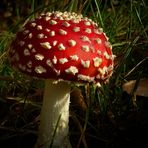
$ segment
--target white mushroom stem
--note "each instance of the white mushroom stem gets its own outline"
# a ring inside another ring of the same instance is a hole
[[[69,114],[70,94],[70,86],[68,83],[60,81],[61,82],[54,83],[54,82],[50,80],[46,80],[45,85],[45,89],[44,93],[43,102],[41,113],[40,122],[39,133],[37,142],[35,147],[38,148],[71,148],[71,147],[68,136],[69,128],[68,124],[69,122]]]

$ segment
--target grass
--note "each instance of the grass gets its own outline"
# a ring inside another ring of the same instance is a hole
[[[1,127],[5,121],[4,127],[15,127],[23,129],[22,125],[25,126],[29,126],[24,130],[36,130],[38,124],[27,118],[36,118],[41,106],[41,100],[39,99],[42,95],[43,82],[35,79],[31,79],[19,73],[11,68],[7,54],[10,44],[19,28],[22,26],[25,20],[35,16],[37,12],[46,11],[51,11],[55,10],[68,11],[80,13],[92,19],[100,25],[104,30],[113,46],[113,52],[116,56],[115,61],[114,72],[108,84],[103,84],[101,88],[97,88],[91,85],[83,86],[73,86],[77,87],[81,90],[83,97],[83,103],[77,103],[71,107],[72,112],[71,119],[71,138],[72,144],[76,147],[90,147],[93,142],[103,147],[119,147],[123,144],[123,147],[128,145],[133,146],[137,145],[140,147],[145,147],[145,141],[142,135],[142,138],[138,136],[138,132],[140,132],[137,128],[144,130],[146,130],[141,127],[147,123],[147,118],[140,115],[142,111],[135,107],[132,102],[133,94],[129,95],[125,94],[122,89],[123,83],[133,79],[137,80],[148,77],[148,70],[147,66],[148,62],[148,27],[147,20],[148,16],[147,11],[147,0],[127,0],[123,1],[101,0],[60,0],[62,1],[54,0],[48,1],[22,0],[17,6],[13,5],[8,7],[1,8],[1,15],[4,16],[5,11],[11,13],[11,17],[1,17],[0,38],[0,104],[5,104],[6,108],[2,108],[3,114],[1,120]],[[16,107],[18,105],[20,113],[13,112],[18,116],[12,118],[12,114],[9,112],[10,108]],[[20,97],[23,102],[23,109],[21,109],[22,102],[16,101],[16,97]],[[23,134],[23,132],[17,133],[13,132],[14,135]],[[11,101],[7,98],[10,96],[13,98]],[[25,108],[29,109],[27,113]],[[10,2],[10,4],[15,3],[16,2]],[[33,92],[34,96],[30,96]],[[30,102],[28,98],[32,98]],[[0,140],[2,144],[4,140]],[[19,114],[23,115],[21,118]],[[81,109],[77,107],[83,107]]]

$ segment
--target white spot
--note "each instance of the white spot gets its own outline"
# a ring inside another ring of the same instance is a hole
[[[104,53],[104,57],[107,59],[110,59],[110,55],[105,51]]]
[[[41,25],[37,25],[37,30],[42,30],[42,26]]]
[[[28,44],[28,48],[30,49],[34,46],[32,44]]]
[[[96,77],[97,79],[101,79],[101,75],[99,73]]]
[[[32,22],[30,26],[35,27],[36,25],[36,23]]]
[[[89,38],[86,36],[81,36],[80,39],[85,42],[91,42]]]
[[[48,21],[52,18],[50,16],[46,16],[45,19],[47,21]]]
[[[29,61],[27,64],[27,65],[30,69],[32,66],[32,61]]]
[[[50,32],[50,29],[46,28],[45,30],[48,32]]]
[[[57,64],[57,59],[55,55],[52,60],[53,64]]]
[[[65,19],[61,16],[59,16],[58,18],[59,20],[63,20]]]
[[[30,56],[30,52],[26,47],[24,50],[24,55],[26,56]]]
[[[50,20],[49,24],[50,23],[52,25],[56,25],[57,23],[58,22],[54,20]]]
[[[66,73],[74,75],[77,73],[78,73],[78,69],[74,66],[71,66],[65,70]]]
[[[54,13],[54,17],[60,17],[63,13],[59,11],[55,11]]]
[[[40,66],[36,66],[35,68],[35,72],[39,74],[45,73],[46,71],[46,69],[44,67]]]
[[[109,40],[109,39],[106,34],[106,33],[103,32],[104,36],[105,36],[107,41]]]
[[[102,42],[103,41],[99,38],[96,39],[97,44],[101,44]]]
[[[58,45],[58,49],[61,50],[65,50],[65,46],[61,43]]]
[[[87,45],[82,45],[82,47],[81,47],[83,51],[88,52],[89,52],[89,46]]]
[[[98,57],[94,58],[93,59],[94,63],[94,67],[99,67],[102,62],[102,59]]]
[[[87,26],[90,26],[92,24],[88,21],[86,21],[83,23]]]
[[[80,31],[80,27],[74,27],[73,30],[75,32],[79,32]]]
[[[42,16],[39,16],[38,19],[42,19]]]
[[[53,47],[51,47],[49,42],[44,42],[39,44],[41,45],[41,46],[46,49],[51,49]]]
[[[63,35],[67,35],[67,32],[65,30],[61,29],[59,30],[59,34]]]
[[[31,33],[29,33],[28,38],[32,38],[33,34]]]
[[[72,40],[68,40],[68,42],[70,46],[75,46],[76,45],[76,41],[71,39]]]
[[[67,61],[68,63],[68,59],[66,58],[61,58],[60,60],[59,58],[59,63],[62,64],[66,63]]]
[[[102,75],[106,75],[104,74],[108,71],[106,66],[102,68],[97,69],[99,70],[97,71]]]
[[[90,82],[94,81],[94,77],[87,76],[82,74],[78,74],[78,79],[81,80]]]
[[[36,52],[35,48],[32,48],[32,53],[35,53]]]
[[[46,14],[43,12],[42,11],[41,16],[44,16]]]
[[[97,87],[101,87],[101,86],[100,82],[97,82],[96,85]]]
[[[92,32],[90,28],[86,28],[85,31],[85,32],[90,34]]]
[[[116,55],[111,55],[112,59],[114,60],[116,57]]]
[[[58,70],[54,68],[53,69],[57,76],[60,75],[60,70]]]
[[[41,38],[39,39],[44,38],[44,34],[42,33],[41,33],[37,35],[37,38]]]
[[[87,61],[81,60],[81,63],[84,68],[89,68],[90,66],[90,61],[88,59]]]
[[[51,12],[47,12],[46,15],[47,16],[51,16],[52,13]]]
[[[90,50],[94,53],[95,53],[95,49],[92,45],[90,48]]]
[[[79,57],[76,55],[72,55],[70,56],[71,60],[78,61]]]
[[[43,60],[44,58],[45,57],[41,54],[36,54],[35,57],[36,60]]]
[[[101,50],[97,50],[97,54],[100,55],[101,55]]]
[[[49,58],[46,62],[46,63],[49,67],[53,67],[53,65],[50,59]]]
[[[113,69],[113,64],[112,64],[108,66],[108,71],[112,71]]]
[[[55,36],[55,31],[51,31],[50,34],[50,36]]]
[[[72,18],[72,22],[76,24],[79,23],[80,20],[74,18],[73,20]]]
[[[112,46],[110,42],[106,41],[105,43],[105,47],[113,49],[112,48]]]
[[[24,41],[20,41],[19,44],[21,46],[22,46],[26,43]]]
[[[99,29],[94,29],[94,33],[98,34],[102,34],[103,32],[103,28],[97,28]]]
[[[71,25],[66,21],[65,20],[62,24],[63,26],[68,27]]]
[[[24,30],[23,34],[25,35],[29,33],[29,30]]]
[[[98,28],[99,32],[102,33],[103,33],[103,28]]]
[[[57,45],[57,41],[55,41],[57,40],[53,41],[53,46],[56,46]]]

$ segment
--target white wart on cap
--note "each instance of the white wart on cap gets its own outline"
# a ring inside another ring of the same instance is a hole
[[[112,47],[102,28],[99,28],[92,20],[82,16],[75,13],[54,11],[56,12],[48,12],[43,14],[38,17],[33,21],[29,21],[23,28],[22,30],[18,32],[16,38],[12,43],[11,48],[9,53],[10,57],[10,61],[13,66],[17,68],[21,71],[29,75],[42,78],[49,79],[61,79],[70,81],[91,82],[95,83],[100,82],[106,81],[111,75],[113,70],[113,63],[114,57],[112,53]]]

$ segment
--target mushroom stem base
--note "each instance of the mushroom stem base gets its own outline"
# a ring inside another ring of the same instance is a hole
[[[68,136],[69,128],[68,124],[69,122],[69,114],[70,94],[70,86],[69,84],[65,82],[60,82],[62,81],[55,83],[50,80],[46,80],[45,87],[44,95],[43,99],[43,103],[40,118],[40,122],[39,133],[37,142],[35,146],[35,148],[60,148],[71,148],[71,147]]]

